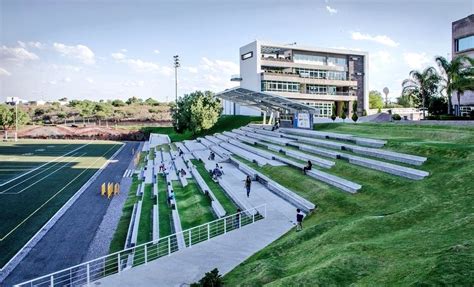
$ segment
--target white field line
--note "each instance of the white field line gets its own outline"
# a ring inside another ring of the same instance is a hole
[[[64,154],[63,155],[56,158],[35,168],[29,171],[18,176],[7,181],[6,182],[0,183],[0,187],[5,185],[26,175],[48,164],[71,153],[72,153],[84,147],[85,146],[90,144],[92,142],[89,142],[75,149]]]
[[[26,190],[32,186],[40,182],[57,172],[64,168],[64,167],[69,166],[72,161],[78,160],[77,159],[82,157],[88,153],[85,152],[80,155],[72,159],[71,158],[71,162],[68,162],[58,168],[52,172],[47,174],[47,175],[39,179],[38,180],[19,191],[15,192],[6,193],[6,191],[7,191],[14,187],[11,187],[0,194],[0,195],[5,194],[19,194]]]
[[[91,168],[95,163],[116,146],[116,144],[109,149],[100,157],[99,157],[84,170],[68,183],[45,202],[28,216],[9,232],[4,236],[0,238],[0,242],[4,240],[12,233],[22,225],[30,218],[41,209],[50,201],[63,191],[70,185],[77,180],[80,176]]]
[[[64,158],[57,162],[56,162],[50,166],[36,174],[29,178],[23,180],[10,187],[5,190],[3,190],[0,192],[0,196],[2,194],[15,194],[18,192],[11,193],[7,193],[7,191],[35,177],[40,175],[57,165],[58,165],[64,161],[62,160],[67,160],[67,158]],[[74,156],[78,153],[75,153],[71,156]],[[73,159],[73,160],[77,158],[78,157],[74,158]],[[41,181],[41,180],[42,179],[38,180]],[[64,167],[63,165],[62,167]]]

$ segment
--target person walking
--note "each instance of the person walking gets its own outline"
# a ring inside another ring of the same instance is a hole
[[[302,230],[303,226],[302,228],[302,223],[304,216],[304,215],[301,211],[300,209],[297,209],[296,219],[297,225],[296,230],[297,232]]]
[[[249,177],[249,174],[245,180],[245,186],[247,194],[247,197],[249,197],[251,189],[251,183],[252,181],[250,176]]]

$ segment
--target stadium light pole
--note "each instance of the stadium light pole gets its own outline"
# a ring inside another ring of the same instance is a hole
[[[178,76],[177,72],[180,65],[179,55],[175,55],[174,57],[173,55],[174,60],[175,76],[175,98],[176,110],[177,114],[179,113],[178,104],[177,102],[178,98]],[[178,117],[176,117],[176,121],[178,124]]]
[[[17,134],[18,132],[18,101],[15,101],[15,142],[17,142],[18,138]]]

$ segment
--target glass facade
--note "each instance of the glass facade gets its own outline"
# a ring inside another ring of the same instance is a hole
[[[295,55],[294,53],[293,58],[295,63],[305,63],[318,65],[322,65],[337,66],[346,67],[347,65],[347,59],[344,57],[325,56],[319,55],[296,54]]]
[[[308,105],[317,108],[320,110],[320,114],[316,116],[321,117],[329,117],[332,115],[333,103],[329,102],[306,102],[304,103]]]
[[[456,52],[459,52],[471,49],[474,49],[474,35],[469,36],[465,37],[456,40]]]
[[[264,91],[269,91],[288,92],[299,92],[300,87],[299,83],[292,82],[274,81],[262,81],[261,86],[261,90]]]
[[[323,79],[336,80],[347,80],[347,72],[331,71],[317,70],[298,68],[297,67],[294,71],[302,77],[309,78]]]

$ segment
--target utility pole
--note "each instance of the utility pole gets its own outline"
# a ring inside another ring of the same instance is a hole
[[[179,55],[175,55],[174,57],[173,55],[174,60],[175,76],[175,99],[176,109],[176,113],[179,113],[178,104],[178,75],[177,73],[179,66],[180,68]],[[178,117],[176,117],[177,121],[177,125],[178,123]]]
[[[18,138],[18,101],[15,101],[15,142],[17,142]]]

